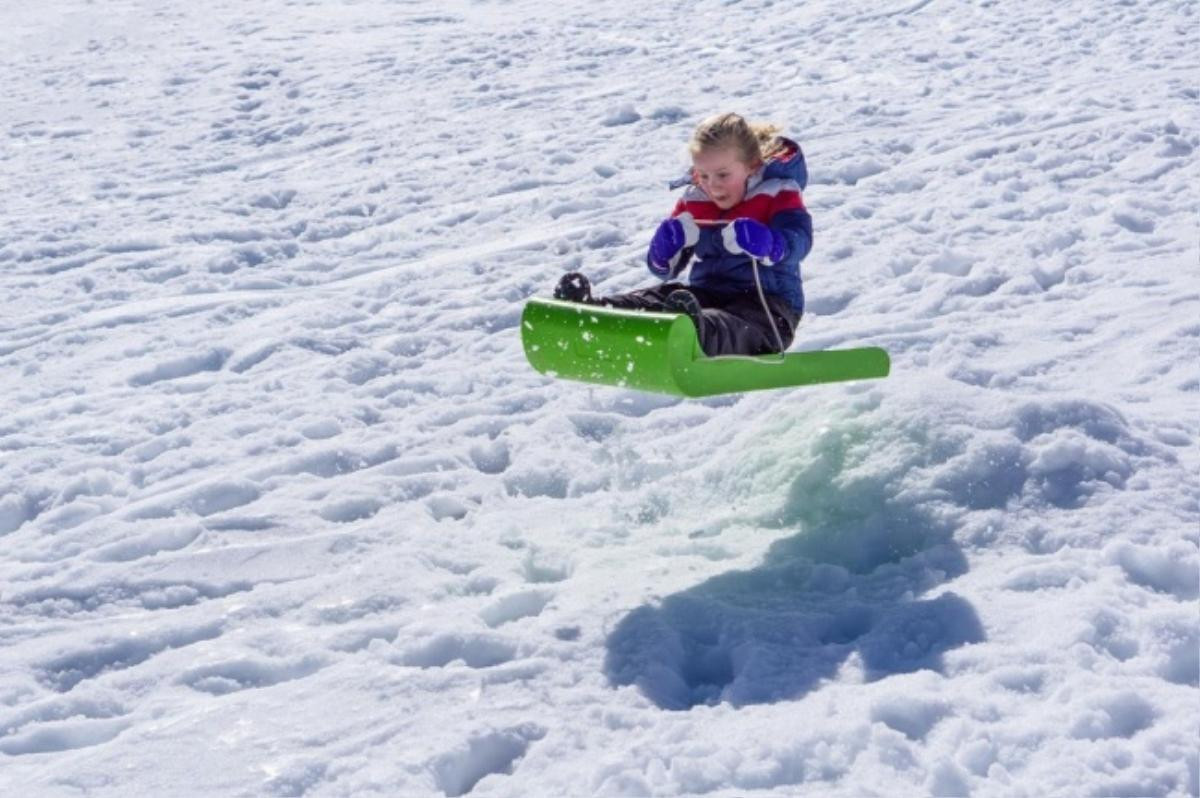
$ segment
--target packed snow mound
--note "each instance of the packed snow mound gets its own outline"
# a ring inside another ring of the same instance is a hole
[[[1139,436],[1112,407],[1082,399],[986,399],[953,383],[942,386],[937,398],[875,389],[815,422],[788,411],[756,431],[750,455],[726,472],[710,472],[722,495],[765,491],[773,478],[783,489],[773,503],[760,494],[747,504],[772,506],[755,521],[790,534],[772,544],[758,568],[726,573],[637,610],[621,620],[609,638],[606,671],[614,685],[635,684],[660,707],[678,709],[727,701],[735,705],[795,698],[849,668],[868,680],[925,668],[942,671],[942,652],[985,637],[979,618],[969,603],[939,586],[969,569],[962,547],[1003,543],[1038,552],[1101,542],[1072,536],[1047,536],[1043,528],[1013,520],[1116,503],[1140,465],[1173,458],[1169,449]],[[1195,596],[1200,564],[1196,549],[1182,536],[1155,561],[1131,544],[1120,544],[1112,557],[1133,581],[1163,588],[1182,600]]]

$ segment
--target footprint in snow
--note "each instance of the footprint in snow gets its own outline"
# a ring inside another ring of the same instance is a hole
[[[339,501],[325,506],[318,511],[321,518],[334,523],[350,523],[371,518],[379,512],[383,505],[377,500],[367,496]]]
[[[129,384],[135,387],[142,387],[165,381],[175,380],[193,376],[205,372],[219,371],[231,354],[229,350],[218,348],[172,360],[162,362],[129,378]]]
[[[449,798],[465,795],[473,790],[482,779],[495,774],[512,774],[518,761],[525,756],[531,744],[545,737],[547,729],[534,723],[526,723],[519,726],[489,732],[470,738],[458,747],[439,756],[428,764],[438,788]]]
[[[76,750],[101,744],[113,739],[131,725],[126,708],[114,702],[97,699],[54,698],[22,709],[0,719],[0,752],[12,756]]]
[[[132,725],[132,721],[124,718],[89,719],[75,718],[70,720],[56,721],[37,725],[0,738],[0,752],[12,756],[79,750],[111,741]]]
[[[198,691],[216,695],[223,695],[248,689],[259,689],[310,676],[325,667],[327,661],[316,657],[309,657],[293,662],[280,662],[262,661],[243,658],[190,669],[179,679],[182,683]]]
[[[124,670],[137,666],[166,651],[181,648],[218,637],[223,631],[220,623],[191,628],[176,629],[136,636],[128,636],[106,641],[56,657],[42,664],[38,669],[41,681],[49,687],[61,693],[69,692],[82,682],[96,678],[106,673]]]

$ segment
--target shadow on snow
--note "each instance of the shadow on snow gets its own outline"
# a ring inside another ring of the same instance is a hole
[[[660,708],[678,710],[723,702],[738,706],[799,698],[845,666],[857,668],[866,681],[923,669],[941,670],[943,653],[965,644],[982,641],[985,633],[973,607],[951,591],[925,599],[938,585],[967,571],[966,557],[952,540],[953,522],[927,502],[899,500],[886,485],[868,479],[865,492],[834,491],[824,497],[801,478],[780,520],[785,527],[802,527],[805,532],[773,543],[762,565],[751,570],[726,573],[655,603],[640,607],[621,619],[608,637],[605,671],[612,686],[635,685]]]

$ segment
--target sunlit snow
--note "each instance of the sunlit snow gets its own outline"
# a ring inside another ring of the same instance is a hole
[[[1200,706],[1200,244],[1200,22],[1194,2],[838,2],[548,3],[513,0],[149,3],[64,1],[0,7],[0,794],[7,796],[1111,796],[1197,795]],[[807,154],[816,247],[803,265],[808,304],[796,349],[885,346],[894,363],[889,379],[691,400],[548,379],[527,366],[519,341],[522,303],[582,269],[600,294],[653,284],[643,259],[698,120],[725,109],[782,125]]]

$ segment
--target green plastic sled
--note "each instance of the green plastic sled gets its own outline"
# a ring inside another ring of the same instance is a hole
[[[521,321],[522,341],[527,359],[536,370],[549,376],[651,392],[696,397],[842,381],[887,377],[891,365],[887,352],[876,347],[823,351],[790,352],[782,359],[777,355],[708,357],[701,351],[693,322],[685,315],[620,310],[535,297],[526,304]]]

